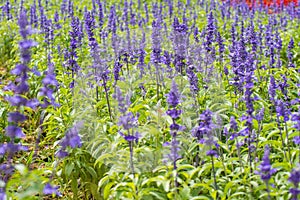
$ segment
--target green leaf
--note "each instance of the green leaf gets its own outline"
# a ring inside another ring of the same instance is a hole
[[[72,163],[68,163],[65,167],[65,174],[68,178],[70,176],[73,170],[75,165],[74,165],[73,161]]]
[[[104,188],[103,193],[103,197],[105,200],[108,199],[109,196],[111,192],[111,188],[116,184],[113,182],[111,182],[107,184]]]

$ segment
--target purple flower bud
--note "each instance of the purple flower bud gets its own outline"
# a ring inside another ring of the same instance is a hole
[[[173,79],[171,89],[169,93],[165,96],[167,96],[167,101],[169,105],[175,108],[180,102],[180,96],[176,82]]]

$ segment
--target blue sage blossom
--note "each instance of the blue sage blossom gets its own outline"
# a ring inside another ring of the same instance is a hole
[[[260,175],[261,179],[267,184],[269,181],[271,177],[275,172],[276,174],[277,169],[272,168],[271,163],[269,158],[270,150],[269,146],[267,145],[266,144],[264,155],[261,163],[259,167],[260,170],[255,173],[259,175]]]
[[[300,189],[298,188],[300,181],[300,165],[299,165],[293,169],[292,170],[291,174],[290,172],[290,177],[288,179],[293,185],[295,187],[290,188],[290,190],[289,190],[292,195],[292,200],[297,200],[298,198],[299,193],[300,195]]]
[[[63,195],[58,191],[59,187],[60,186],[53,186],[49,183],[47,183],[44,188],[43,190],[43,194],[46,195],[55,195],[60,197]]]
[[[264,155],[261,164],[259,166],[259,171],[255,171],[256,174],[260,175],[261,179],[263,180],[266,185],[267,188],[268,198],[271,199],[269,187],[269,181],[271,178],[271,176],[277,172],[277,170],[276,168],[272,168],[271,163],[269,157],[270,153],[270,149],[268,145],[266,145],[265,148]]]
[[[175,81],[173,79],[172,83],[171,88],[169,92],[166,96],[167,96],[167,102],[169,106],[169,108],[166,113],[168,115],[172,118],[172,125],[171,123],[170,128],[171,134],[170,132],[171,138],[172,136],[171,142],[167,142],[163,145],[170,148],[170,153],[166,155],[164,161],[168,161],[168,160],[172,162],[174,170],[178,169],[177,168],[176,161],[180,158],[179,151],[180,151],[179,142],[176,137],[178,131],[181,131],[185,128],[177,123],[176,121],[180,116],[183,110],[177,109],[177,107],[181,101],[181,96],[179,92],[178,87]]]
[[[131,93],[128,93],[124,99],[124,97],[119,87],[116,87],[115,93],[113,97],[118,101],[119,112],[120,111],[121,112],[121,116],[119,117],[118,126],[123,127],[121,128],[123,129],[119,130],[119,134],[128,142],[130,155],[130,167],[133,175],[135,173],[133,159],[133,152],[134,142],[136,142],[137,143],[140,137],[140,136],[139,132],[135,131],[134,129],[138,127],[138,120],[139,114],[133,115],[135,114],[128,110],[130,106],[131,102],[130,101]]]
[[[5,135],[10,138],[8,142],[0,144],[0,153],[1,157],[7,155],[8,163],[2,164],[1,165],[0,181],[4,181],[4,185],[8,181],[9,177],[14,171],[13,166],[11,161],[13,157],[17,152],[27,150],[27,147],[25,147],[20,143],[15,143],[15,139],[25,138],[25,135],[21,128],[20,123],[24,122],[27,118],[22,111],[24,107],[29,107],[33,109],[37,107],[39,103],[37,99],[29,99],[24,96],[29,92],[28,76],[28,72],[31,71],[28,65],[31,59],[31,54],[30,49],[38,44],[27,37],[34,32],[29,25],[25,11],[21,9],[18,21],[19,28],[19,32],[22,38],[23,39],[19,42],[20,58],[21,63],[17,64],[14,69],[11,70],[11,74],[17,76],[14,82],[10,82],[4,89],[12,91],[15,95],[4,97],[9,102],[11,106],[16,106],[16,111],[8,113],[8,121],[9,123],[5,130]],[[6,199],[5,186],[1,185],[0,188],[0,199]]]
[[[81,147],[82,145],[81,139],[79,133],[80,130],[83,126],[83,121],[78,121],[80,122],[76,122],[74,126],[67,131],[65,135],[61,140],[59,144],[60,144],[61,148],[60,149],[56,154],[57,157],[59,158],[63,158],[69,155],[68,151],[67,153],[67,149],[68,147],[72,148]]]
[[[194,127],[192,130],[192,136],[196,138],[198,138],[197,139],[199,143],[208,145],[210,148],[210,150],[212,150],[212,146],[214,145],[214,146],[218,147],[217,141],[215,139],[213,130],[216,128],[216,125],[214,124],[212,116],[214,114],[208,109],[207,109],[200,114],[199,118],[199,122],[198,126]],[[212,154],[213,151],[211,151],[207,154]]]

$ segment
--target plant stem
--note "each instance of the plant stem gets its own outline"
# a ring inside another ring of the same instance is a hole
[[[287,154],[286,153],[284,140],[282,135],[282,131],[280,125],[280,120],[278,116],[277,117],[278,128],[280,132],[280,137],[282,142],[282,146],[284,153],[285,160],[288,161]]]
[[[103,82],[106,98],[107,103],[110,119],[112,122],[112,117],[111,106],[110,105],[108,91],[107,86],[104,78],[103,77]]]
[[[133,159],[133,141],[129,141],[128,144],[129,142],[130,152],[130,165],[133,176],[135,172],[134,170]]]
[[[290,148],[288,134],[287,123],[285,122],[286,137],[287,141],[287,145],[289,157],[289,161],[292,167],[292,165],[291,153]]]
[[[214,181],[215,189],[218,190],[218,188],[216,180],[215,170],[214,163],[214,159],[212,155],[211,156],[211,161],[212,165],[213,175]]]
[[[271,200],[270,192],[269,187],[268,181],[267,183],[266,181],[266,185],[268,196],[268,200]]]

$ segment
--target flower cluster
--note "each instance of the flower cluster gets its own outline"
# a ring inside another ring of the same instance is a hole
[[[210,150],[209,150],[205,153],[210,156],[217,156],[217,152],[211,148],[214,144],[217,148],[218,146],[217,141],[215,140],[213,131],[216,127],[216,126],[213,122],[212,115],[214,114],[208,109],[207,109],[200,114],[199,118],[199,122],[198,126],[194,127],[192,130],[192,136],[196,138],[200,143],[205,144],[209,146]]]
[[[298,188],[300,181],[300,170],[299,166],[300,168],[299,164],[296,168],[292,169],[292,173],[291,171],[290,176],[288,180],[292,183],[294,187],[290,189],[290,193],[292,194],[292,200],[296,200],[299,198],[297,198],[300,193],[300,189]]]
[[[130,100],[130,98],[131,96],[129,92],[124,99],[124,97],[119,87],[116,87],[115,94],[113,95],[114,97],[118,102],[118,106],[120,113],[121,111],[121,115],[119,118],[118,125],[122,127],[128,134],[124,134],[122,131],[119,131],[120,135],[127,141],[130,142],[135,141],[137,142],[139,138],[139,134],[140,133],[136,132],[133,134],[132,130],[138,126],[138,119],[139,115],[137,113],[136,117],[132,112],[128,111],[128,107],[129,108],[131,103]]]
[[[172,118],[172,123],[170,126],[172,139],[171,142],[167,142],[163,145],[166,146],[170,147],[171,153],[166,155],[166,160],[168,160],[172,161],[174,169],[177,169],[176,162],[180,157],[179,152],[180,148],[179,147],[179,142],[176,137],[177,136],[177,132],[182,130],[185,128],[184,127],[176,123],[176,121],[180,116],[182,112],[182,111],[177,109],[176,107],[177,107],[181,100],[181,96],[179,92],[178,87],[175,81],[173,79],[170,92],[167,95],[167,103],[168,103],[170,107],[166,113]]]
[[[267,185],[271,177],[277,170],[274,168],[272,168],[269,157],[270,151],[270,149],[268,145],[266,145],[264,155],[261,163],[259,167],[260,171],[258,171],[256,172]]]
[[[55,106],[53,107],[58,107],[59,105],[59,104],[55,102],[55,99],[53,95],[54,91],[57,90],[59,83],[58,85],[54,71],[54,65],[51,61],[50,54],[48,57],[48,69],[49,70],[45,71],[45,76],[42,81],[43,86],[40,90],[38,95],[43,97],[42,101],[44,102],[39,105],[43,108],[45,108],[51,105]]]
[[[56,156],[59,158],[63,158],[69,155],[69,154],[67,151],[67,147],[73,148],[80,147],[82,146],[81,137],[80,139],[79,132],[80,130],[83,126],[83,122],[81,121],[76,123],[75,124],[75,125],[67,131],[67,132],[60,142],[61,149],[56,153]]]
[[[119,134],[128,142],[130,153],[130,167],[133,174],[134,174],[133,153],[133,147],[135,141],[137,143],[140,137],[140,136],[139,132],[135,131],[134,129],[138,127],[138,119],[139,115],[137,113],[134,117],[134,115],[131,111],[127,111],[130,106],[131,102],[130,103],[131,94],[127,92],[126,98],[124,98],[120,89],[120,88],[116,87],[116,91],[115,92],[114,97],[118,102],[119,111],[121,112],[121,116],[119,118],[118,125],[121,126],[126,133],[125,133],[121,130],[120,129]]]
[[[27,16],[25,12],[21,10],[18,22],[22,39],[19,43],[19,47],[21,54],[21,63],[16,65],[16,67],[10,73],[17,76],[14,83],[10,82],[4,89],[12,91],[15,95],[6,97],[6,100],[13,106],[17,107],[15,111],[8,113],[8,120],[9,124],[5,130],[5,134],[9,139],[8,143],[0,144],[0,155],[3,156],[7,154],[8,159],[8,164],[1,164],[0,168],[2,168],[0,176],[0,180],[6,182],[10,174],[14,172],[12,165],[11,160],[15,153],[19,151],[26,150],[28,149],[20,143],[15,143],[15,139],[24,138],[25,136],[20,125],[20,123],[24,122],[27,118],[25,114],[21,111],[22,107],[26,107],[35,108],[39,103],[37,99],[30,100],[25,98],[27,93],[29,92],[28,77],[28,73],[30,69],[28,65],[31,59],[30,48],[36,45],[37,43],[27,38],[33,31],[28,25]],[[0,192],[1,196],[5,196],[5,189],[0,186]]]

